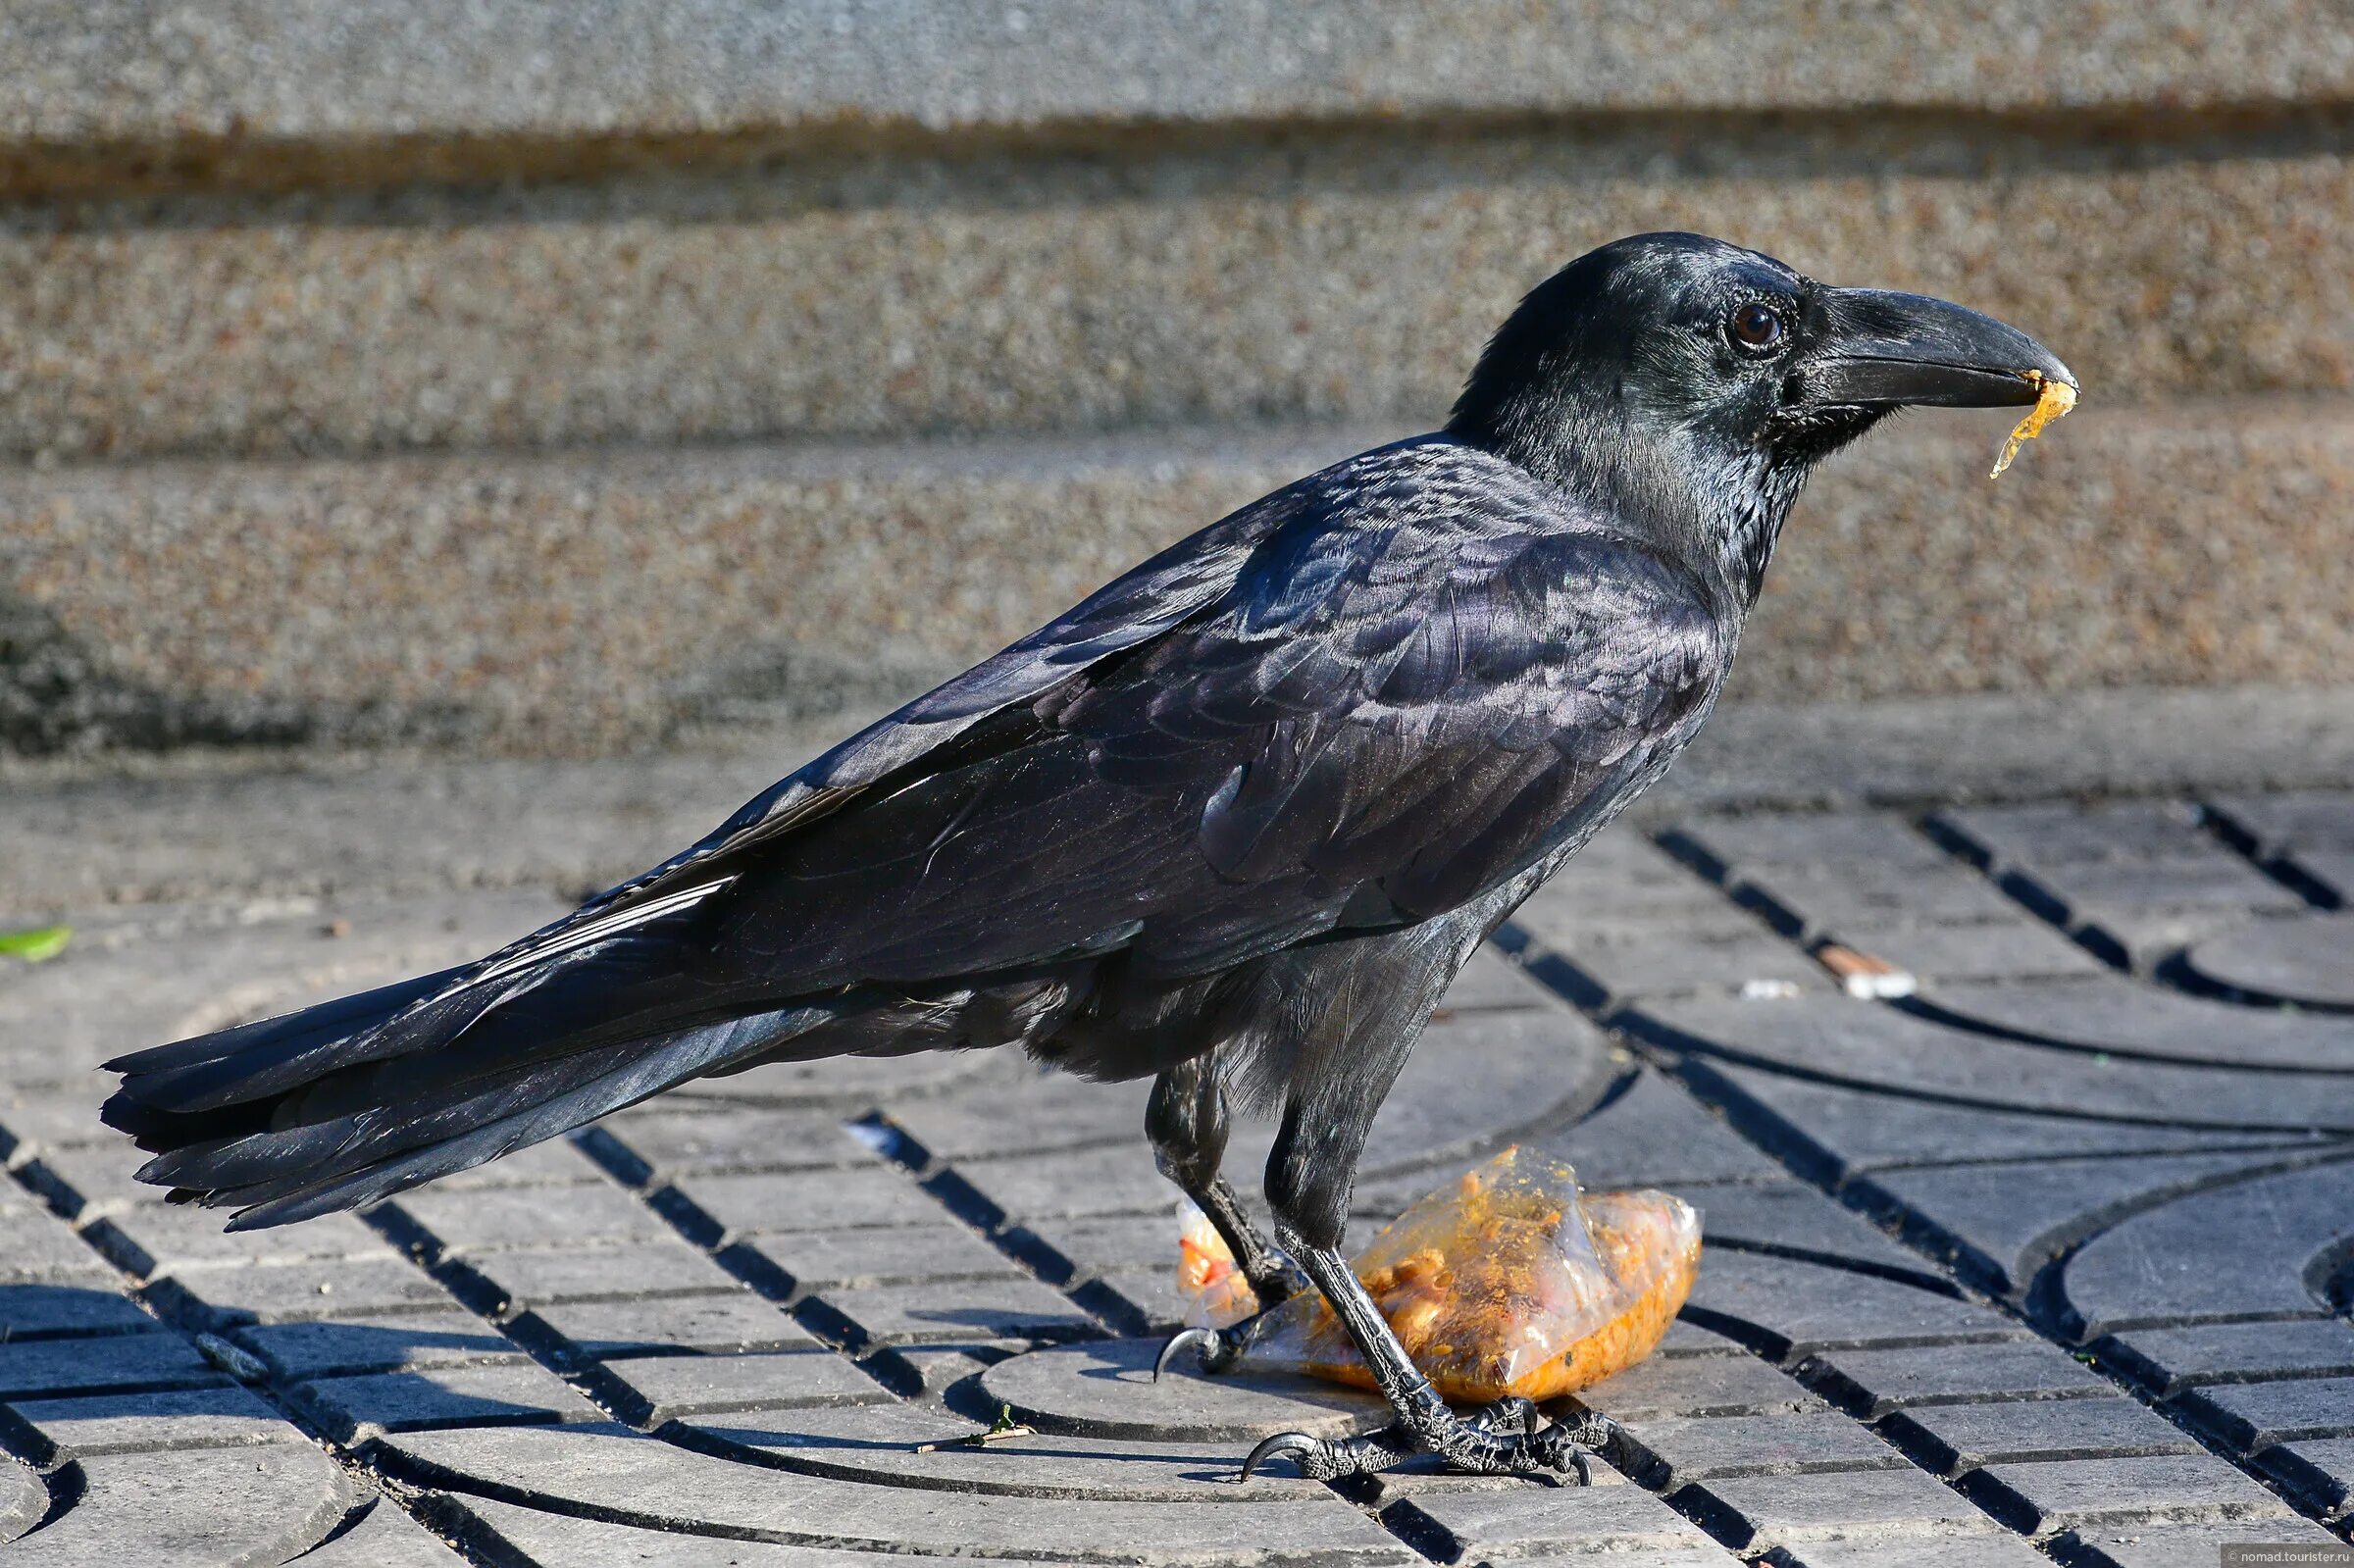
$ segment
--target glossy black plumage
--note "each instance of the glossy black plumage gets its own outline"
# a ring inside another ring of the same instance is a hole
[[[1121,579],[1069,615],[810,765],[682,859],[480,966],[498,977],[417,1005],[399,1029],[343,1044],[318,1075],[319,1030],[284,1031],[274,1061],[254,1034],[125,1060],[134,1103],[113,1113],[138,1133],[140,1110],[217,1114],[232,1095],[294,1091],[272,1105],[274,1128],[207,1138],[157,1163],[155,1179],[280,1207],[265,1222],[318,1207],[281,1201],[416,1142],[513,1112],[509,1095],[635,1068],[635,1043],[735,1018],[775,1014],[789,1055],[914,1045],[1022,1043],[1091,1075],[1154,1073],[1197,1043],[1131,1024],[1197,982],[1301,941],[1399,929],[1446,913],[1586,828],[1706,712],[1731,641],[1689,580],[1506,461],[1442,435],[1366,453],[1285,489]],[[604,917],[687,896],[685,907],[567,952],[558,944]],[[383,1104],[417,1106],[419,1118],[397,1128],[354,1119]],[[664,1044],[708,1072],[707,1040]],[[398,1047],[429,1032],[445,1037],[428,1052]]]
[[[1204,1201],[1265,1294],[1289,1281],[1214,1173],[1224,1144],[1224,1087],[1284,1117],[1266,1185],[1285,1240],[1328,1296],[1354,1292],[1336,1252],[1363,1132],[1449,980],[1504,915],[1667,766],[1711,711],[1789,508],[1812,465],[1872,425],[1895,401],[2031,402],[2023,371],[2073,380],[2062,364],[2015,330],[1941,302],[1822,286],[1763,256],[1691,235],[1647,235],[1585,256],[1531,294],[1487,348],[1447,430],[1353,457],[1254,503],[1143,564],[1049,626],[832,750],[755,799],[706,840],[481,963],[281,1019],[126,1057],[105,1117],[160,1153],[140,1174],[267,1226],[357,1204],[557,1133],[689,1078],[784,1059],[1010,1045],[1101,1079],[1161,1075],[1151,1127],[1166,1169]],[[1458,1424],[1416,1402],[1404,1354],[1364,1324],[1366,1349],[1421,1444],[1481,1465]]]

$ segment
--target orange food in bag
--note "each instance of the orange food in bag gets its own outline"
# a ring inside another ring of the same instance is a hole
[[[1700,1216],[1683,1200],[1657,1190],[1580,1194],[1571,1168],[1514,1148],[1417,1202],[1377,1237],[1353,1266],[1418,1368],[1450,1398],[1479,1402],[1512,1394],[1540,1400],[1589,1386],[1641,1360],[1655,1348],[1691,1290],[1700,1255]],[[1307,1290],[1277,1307],[1243,1359],[1252,1366],[1295,1368],[1330,1380],[1371,1388],[1372,1378],[1320,1295]],[[1189,1296],[1200,1307],[1218,1290],[1217,1302],[1187,1321],[1240,1320],[1234,1287],[1249,1296],[1227,1258],[1227,1273]],[[1226,1250],[1205,1221],[1185,1246],[1212,1263]]]
[[[1258,1309],[1255,1294],[1238,1267],[1229,1249],[1205,1214],[1189,1201],[1182,1204],[1178,1288],[1188,1306],[1184,1321],[1189,1326],[1223,1328],[1254,1316]]]

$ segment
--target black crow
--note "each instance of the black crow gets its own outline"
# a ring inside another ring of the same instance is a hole
[[[1526,296],[1486,348],[1444,430],[1372,450],[1284,487],[1151,558],[1043,629],[834,748],[749,802],[708,838],[488,958],[281,1017],[122,1057],[104,1119],[157,1153],[138,1176],[260,1228],[354,1207],[558,1134],[691,1079],[780,1061],[1004,1046],[1096,1080],[1155,1076],[1147,1128],[1164,1169],[1212,1218],[1265,1302],[1295,1289],[1290,1256],[1351,1333],[1400,1418],[1383,1434],[1333,1443],[1292,1435],[1260,1446],[1325,1478],[1430,1449],[1474,1472],[1582,1467],[1578,1429],[1530,1427],[1525,1408],[1457,1417],[1415,1370],[1343,1259],[1344,1219],[1366,1129],[1451,978],[1510,910],[1666,768],[1711,712],[1788,511],[1813,466],[1903,404],[2025,405],[2069,369],[2021,331],[1938,299],[1821,285],[1769,257],[1688,233],[1621,239],[1576,260]],[[1219,1173],[1229,1095],[1281,1117],[1264,1184],[1282,1252],[1261,1239]],[[1187,1338],[1213,1371],[1248,1341],[1249,1329]]]

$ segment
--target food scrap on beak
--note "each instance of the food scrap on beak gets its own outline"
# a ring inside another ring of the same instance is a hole
[[[2069,413],[2076,405],[2077,387],[2034,370],[2026,370],[2019,374],[2038,392],[2035,404],[2011,431],[1989,475],[1990,480],[1999,478],[2013,462],[2024,442],[2036,438],[2050,424]]]
[[[1784,400],[1805,410],[1845,410],[1864,422],[1902,407],[2030,407],[1993,468],[1997,476],[2013,462],[2021,445],[2072,408],[2077,398],[2077,379],[2058,357],[2015,327],[1951,302],[1921,295],[1862,288],[1817,288],[1808,326],[1812,351],[1784,384]]]

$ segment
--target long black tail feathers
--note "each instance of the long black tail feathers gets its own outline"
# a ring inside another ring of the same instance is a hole
[[[568,1131],[693,1077],[790,1047],[836,1015],[824,1005],[797,1005],[740,1018],[666,1027],[652,1009],[641,1032],[615,1025],[583,1032],[475,1026],[537,987],[532,978],[488,986],[455,985],[463,971],[448,971],[116,1059],[105,1066],[124,1077],[100,1117],[157,1156],[139,1170],[140,1181],[172,1187],[174,1200],[237,1208],[230,1231],[281,1225],[359,1206]]]

